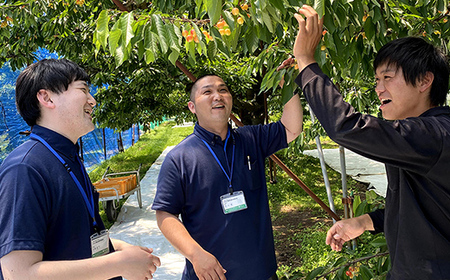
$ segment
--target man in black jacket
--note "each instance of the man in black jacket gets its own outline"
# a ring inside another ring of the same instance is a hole
[[[385,209],[350,219],[337,222],[328,232],[326,240],[333,250],[340,251],[343,243],[360,235],[366,230],[378,232],[384,231],[389,249],[392,267],[386,279],[450,279],[450,173],[448,169],[450,165],[450,108],[443,106],[448,92],[449,78],[449,69],[448,60],[439,50],[420,38],[409,37],[394,40],[380,49],[374,61],[376,84],[375,90],[381,103],[380,108],[385,120],[357,112],[345,101],[327,76],[323,74],[314,59],[314,52],[321,39],[323,20],[319,20],[317,13],[310,6],[303,6],[299,12],[305,16],[306,20],[300,15],[296,15],[300,28],[294,47],[294,53],[301,72],[296,81],[301,87],[309,104],[331,139],[343,146],[366,157],[385,163],[388,179],[388,186]]]

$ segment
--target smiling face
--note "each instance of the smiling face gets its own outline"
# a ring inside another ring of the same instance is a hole
[[[383,64],[377,68],[375,76],[376,80],[376,86],[375,90],[381,103],[380,109],[384,118],[388,120],[399,120],[411,117],[417,117],[427,110],[431,108],[429,97],[429,88],[423,87],[423,83],[420,81],[414,86],[406,82],[403,75],[402,69],[391,65]]]
[[[71,140],[75,140],[93,130],[95,127],[92,121],[92,109],[96,104],[95,99],[90,94],[88,84],[84,81],[75,81],[70,83],[67,90],[59,94],[52,94],[51,98],[56,107],[59,126],[62,134]]]
[[[233,103],[231,94],[228,88],[222,79],[217,76],[205,76],[196,82],[192,96],[192,100],[188,104],[190,111],[196,115],[200,126],[211,132],[215,133],[222,136],[223,131],[227,131],[228,127],[227,123],[231,112]]]

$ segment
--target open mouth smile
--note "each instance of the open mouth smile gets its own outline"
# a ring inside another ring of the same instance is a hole
[[[384,105],[385,105],[391,102],[393,100],[387,99],[381,99],[381,104]]]
[[[226,107],[222,104],[218,105],[216,105],[211,108],[213,109],[222,109]]]
[[[392,100],[390,99],[380,99],[381,105],[380,104],[380,109],[381,109],[387,105],[388,104],[392,102]]]

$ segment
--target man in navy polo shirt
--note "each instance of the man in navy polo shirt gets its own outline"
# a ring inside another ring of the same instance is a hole
[[[158,179],[156,196],[152,207],[156,212],[158,224],[163,234],[187,259],[182,279],[207,279],[256,280],[277,279],[276,274],[277,267],[275,255],[265,176],[265,158],[283,148],[301,133],[303,113],[299,97],[295,95],[286,104],[280,121],[266,125],[246,126],[233,130],[228,123],[233,103],[229,89],[222,79],[215,75],[208,75],[198,79],[192,86],[190,100],[188,106],[191,112],[196,114],[198,121],[195,126],[194,133],[188,136],[168,154],[162,166]],[[181,214],[181,220],[177,217]]]
[[[89,92],[89,78],[85,71],[71,61],[50,59],[40,61],[27,67],[19,76],[16,83],[16,103],[21,116],[32,128],[31,139],[16,149],[5,159],[0,168],[0,279],[106,279],[123,276],[128,279],[150,279],[160,263],[159,258],[152,255],[152,249],[134,246],[118,240],[110,240],[98,212],[98,193],[94,192],[91,182],[79,157],[77,142],[78,138],[94,129],[91,114],[96,102]]]

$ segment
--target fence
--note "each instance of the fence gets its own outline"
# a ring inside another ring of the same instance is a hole
[[[0,68],[0,165],[9,153],[29,138],[25,132],[31,128],[23,121],[17,110],[15,104],[15,82],[20,71],[12,72],[8,65]],[[82,137],[79,143],[83,153],[82,154],[88,172],[93,170],[100,163],[116,154],[120,151],[129,147],[138,140],[142,131],[138,125],[134,125],[129,130],[114,134],[113,130],[108,128],[104,129],[97,128],[93,131]],[[95,87],[90,91],[93,95],[96,91]],[[152,128],[159,123],[151,124]]]

